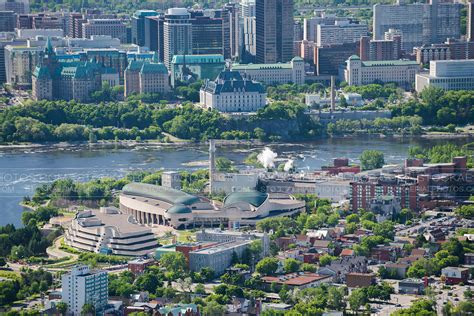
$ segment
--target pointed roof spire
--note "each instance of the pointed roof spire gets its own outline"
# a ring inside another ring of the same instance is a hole
[[[51,41],[50,37],[48,35],[45,47],[45,50],[47,54],[51,54],[54,53],[53,47]]]

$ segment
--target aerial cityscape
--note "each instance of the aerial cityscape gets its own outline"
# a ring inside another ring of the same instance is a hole
[[[73,0],[0,0],[0,316],[225,316],[344,316],[348,315],[407,316],[474,316],[474,0],[169,0],[165,1]]]

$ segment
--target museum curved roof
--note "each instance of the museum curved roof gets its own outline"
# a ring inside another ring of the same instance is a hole
[[[122,193],[129,195],[141,196],[164,201],[174,205],[177,204],[187,205],[191,205],[199,201],[199,198],[176,189],[149,184],[133,182],[123,186]]]
[[[175,205],[173,206],[167,210],[168,213],[175,214],[183,214],[192,213],[192,209],[185,205]]]
[[[269,194],[253,190],[251,191],[239,192],[235,192],[230,194],[226,197],[224,201],[224,205],[228,205],[241,202],[245,202],[250,204],[256,207],[258,207],[267,199],[268,195]]]

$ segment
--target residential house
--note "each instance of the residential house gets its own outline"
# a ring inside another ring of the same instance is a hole
[[[346,285],[350,288],[356,288],[367,287],[375,284],[376,282],[376,275],[373,273],[362,273],[352,272],[346,274]]]
[[[345,283],[347,274],[352,272],[367,273],[367,267],[368,261],[366,257],[362,256],[356,256],[354,257],[343,257],[336,260],[332,261],[330,265],[323,267],[319,268],[318,274],[323,275],[327,275],[332,277],[332,281],[336,283]]]

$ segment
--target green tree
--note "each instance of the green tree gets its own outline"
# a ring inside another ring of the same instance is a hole
[[[382,152],[375,150],[365,150],[361,155],[359,158],[360,160],[362,170],[370,170],[380,168],[384,165],[385,161],[384,160],[384,156]]]
[[[274,258],[266,257],[268,258],[264,258],[257,263],[256,267],[256,271],[261,274],[264,275],[274,275],[276,271],[278,268],[278,263],[279,263],[278,259]]]
[[[226,311],[226,307],[220,304],[215,301],[210,301],[203,307],[202,312],[203,316],[219,316],[224,315]]]
[[[172,253],[167,253],[162,255],[160,258],[160,264],[166,271],[173,272],[184,272],[187,268],[186,259],[183,253],[179,252],[170,252]]]
[[[94,305],[90,303],[85,303],[87,304],[84,304],[81,311],[81,315],[88,315],[86,316],[94,315],[95,313],[95,307]]]
[[[300,268],[301,263],[297,260],[292,258],[289,258],[284,261],[283,269],[284,268],[285,273],[291,273],[298,272]]]
[[[68,307],[67,303],[61,301],[56,304],[56,308],[61,315],[64,316],[65,316],[68,309]]]
[[[367,295],[364,289],[354,289],[350,295],[348,299],[349,304],[352,311],[356,312],[357,314],[360,308],[360,307],[365,305],[368,301]]]

